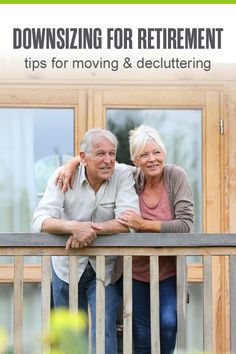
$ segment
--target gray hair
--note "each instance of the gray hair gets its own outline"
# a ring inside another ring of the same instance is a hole
[[[102,137],[106,139],[112,143],[115,147],[116,150],[117,148],[118,142],[116,137],[113,133],[108,130],[103,129],[99,128],[92,128],[86,132],[80,144],[80,151],[87,153],[90,152],[92,142],[97,138]]]
[[[130,151],[130,155],[132,160],[134,161],[135,157],[143,150],[147,142],[152,141],[153,141],[160,147],[166,157],[166,149],[164,144],[157,130],[151,127],[144,125],[140,125],[140,126],[130,131],[129,135]]]

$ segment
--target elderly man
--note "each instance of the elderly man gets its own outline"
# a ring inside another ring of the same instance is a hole
[[[56,173],[50,178],[45,194],[34,213],[33,222],[33,231],[38,232],[46,232],[60,235],[65,234],[69,235],[66,245],[66,250],[72,248],[85,247],[91,244],[98,235],[128,232],[128,228],[117,222],[115,217],[128,208],[139,210],[138,201],[134,188],[134,182],[130,169],[124,165],[115,164],[117,143],[116,137],[109,131],[97,128],[89,130],[85,135],[80,147],[80,154],[81,162],[75,177],[74,188],[64,193],[54,184]],[[96,333],[96,261],[94,257],[79,257],[78,307],[87,310],[87,305],[90,305],[92,324],[92,343],[93,353],[95,353]],[[106,257],[105,318],[105,341],[106,354],[117,354],[116,331],[116,322],[120,299],[116,285],[110,283],[115,257]],[[54,306],[68,306],[69,298],[69,268],[68,257],[52,257],[53,274],[52,281]]]

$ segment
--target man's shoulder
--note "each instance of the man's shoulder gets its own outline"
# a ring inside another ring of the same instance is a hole
[[[131,174],[131,170],[130,166],[123,163],[118,163],[117,161],[115,165],[114,172],[115,174],[120,175],[124,174],[126,175]]]
[[[126,171],[130,170],[130,166],[126,164],[117,162],[115,164],[115,170],[122,171]]]
[[[113,174],[112,175],[110,180],[114,183],[118,183],[125,179],[133,178],[132,177],[132,173],[130,167],[127,165],[122,163],[118,163],[116,162]]]

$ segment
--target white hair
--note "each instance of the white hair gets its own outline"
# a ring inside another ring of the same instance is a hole
[[[161,137],[157,130],[151,127],[144,125],[140,125],[140,126],[130,131],[129,135],[130,153],[131,158],[134,162],[134,160],[137,156],[139,154],[144,150],[146,144],[150,141],[154,141],[161,149],[165,156],[166,156],[166,149]]]
[[[90,152],[92,142],[97,138],[103,137],[104,138],[111,142],[115,147],[116,150],[117,148],[118,142],[116,137],[113,133],[108,130],[103,129],[99,128],[92,128],[86,132],[80,144],[80,151],[87,153]]]

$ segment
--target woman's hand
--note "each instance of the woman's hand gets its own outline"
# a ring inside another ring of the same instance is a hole
[[[70,161],[60,168],[58,175],[56,177],[55,181],[55,185],[59,185],[58,186],[62,191],[63,192],[67,192],[69,187],[72,189],[73,189],[74,183],[74,179],[76,170],[80,163],[80,159],[79,157],[75,157]]]
[[[141,214],[134,210],[128,209],[120,214],[117,219],[117,221],[121,224],[133,229],[137,231],[143,230],[146,220],[141,217]]]

